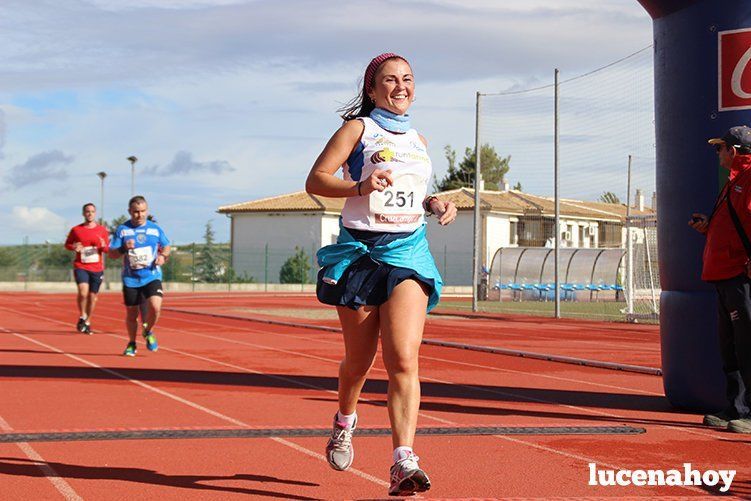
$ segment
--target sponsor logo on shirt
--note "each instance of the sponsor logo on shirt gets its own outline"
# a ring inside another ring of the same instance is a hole
[[[395,148],[397,145],[392,141],[385,137],[380,137],[373,143],[377,146],[382,146]],[[378,134],[374,135],[374,140],[377,136],[381,135]]]
[[[394,153],[390,148],[385,148],[376,152],[370,157],[371,162],[375,164],[384,162],[401,161],[394,158]]]
[[[409,224],[417,222],[420,218],[420,214],[384,214],[380,213],[375,215],[377,223],[386,224]]]

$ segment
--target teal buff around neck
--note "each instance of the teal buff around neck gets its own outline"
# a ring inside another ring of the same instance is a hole
[[[410,122],[410,116],[406,114],[404,115],[398,115],[381,108],[375,108],[370,114],[370,118],[374,120],[380,127],[390,132],[405,133],[409,131],[411,127]]]

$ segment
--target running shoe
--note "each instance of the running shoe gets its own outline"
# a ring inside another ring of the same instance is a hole
[[[410,453],[407,457],[396,462],[390,469],[390,481],[389,495],[394,496],[408,496],[420,492],[424,492],[430,489],[431,485],[427,474],[419,468],[418,462],[419,458],[414,453]]]
[[[727,430],[736,433],[751,434],[751,418],[741,418],[739,419],[731,420],[727,426]]]
[[[92,330],[90,325],[89,323],[85,323],[84,325],[84,329],[81,332],[85,334],[90,335],[92,334]]]
[[[146,333],[145,332],[144,336],[146,343],[147,349],[154,352],[158,350],[158,345],[156,336],[150,331]]]
[[[332,433],[326,447],[326,456],[329,464],[334,470],[344,471],[350,467],[354,458],[354,450],[352,446],[352,435],[356,428],[357,422],[357,417],[355,417],[355,421],[351,426],[344,422],[338,422],[335,414]]]
[[[83,333],[85,330],[86,323],[85,319],[81,317],[78,321],[76,325],[76,330],[79,332]]]
[[[730,421],[736,420],[741,417],[735,408],[736,407],[730,407],[722,411],[712,414],[705,415],[703,419],[703,424],[707,426],[723,428],[727,427]]]
[[[132,357],[136,356],[137,348],[136,343],[134,342],[130,342],[126,347],[125,351],[124,349],[123,355]]]

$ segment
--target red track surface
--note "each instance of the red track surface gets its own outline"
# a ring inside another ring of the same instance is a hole
[[[74,333],[74,295],[19,294],[0,294],[0,428],[4,432],[194,427],[328,427],[336,407],[336,371],[343,349],[337,333],[166,311],[158,327],[160,352],[150,354],[141,343],[137,358],[121,357],[125,336],[119,294],[103,294],[94,321],[93,337]],[[626,436],[418,436],[415,448],[435,485],[424,498],[552,498],[697,497],[717,493],[717,489],[693,487],[605,487],[588,485],[588,462],[615,469],[680,469],[688,461],[697,469],[737,469],[731,493],[742,498],[751,497],[750,437],[700,427],[701,417],[672,410],[663,397],[660,377],[423,345],[421,353],[422,404],[419,426],[633,426],[646,428],[646,434]],[[223,499],[237,497],[300,499],[384,499],[391,449],[389,437],[355,437],[355,468],[347,472],[331,471],[321,454],[325,438],[181,439],[0,444],[0,482],[4,499]],[[522,318],[501,321],[430,317],[425,337],[659,367],[659,348],[654,328]],[[164,306],[211,312],[273,307],[319,307],[312,298],[233,294],[169,294]],[[388,426],[385,403],[385,371],[377,364],[358,411],[362,427]]]

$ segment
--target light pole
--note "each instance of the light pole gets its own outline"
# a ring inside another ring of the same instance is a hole
[[[131,197],[135,196],[135,173],[134,166],[138,159],[134,156],[131,156],[126,159],[131,163]]]
[[[96,174],[101,179],[100,192],[100,208],[99,212],[100,216],[100,224],[104,225],[104,181],[107,176],[107,172],[101,171]]]

